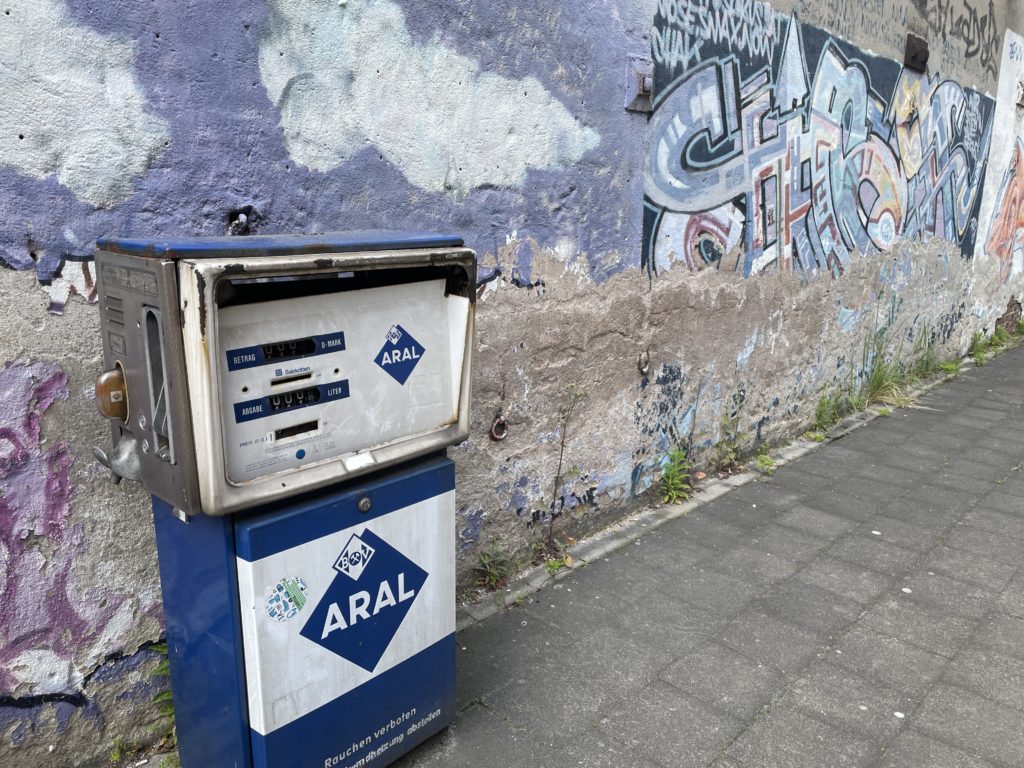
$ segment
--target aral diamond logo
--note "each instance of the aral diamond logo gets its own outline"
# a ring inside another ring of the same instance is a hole
[[[386,335],[386,342],[376,357],[374,361],[400,384],[404,385],[425,352],[424,348],[403,328],[399,325],[393,325]]]
[[[370,672],[374,670],[394,638],[429,575],[425,571],[368,529],[351,537],[333,566],[338,573],[301,630],[301,635]]]

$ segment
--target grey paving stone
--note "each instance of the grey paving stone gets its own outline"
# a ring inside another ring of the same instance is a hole
[[[1018,495],[1006,493],[1005,489],[1001,489],[988,494],[979,501],[979,504],[982,508],[991,509],[1013,515],[1024,515],[1024,498]]]
[[[947,657],[953,657],[969,639],[976,626],[976,621],[957,616],[953,616],[913,602],[900,592],[900,596],[886,599],[872,607],[861,619],[862,625]]]
[[[671,580],[666,580],[661,587],[662,591],[671,596],[685,601],[703,609],[714,616],[733,616],[765,589],[762,585],[756,585],[704,568],[695,567],[674,575]]]
[[[803,494],[790,490],[779,488],[762,481],[754,481],[737,489],[730,494],[738,499],[763,506],[772,512],[781,512],[796,504],[802,498]]]
[[[752,547],[744,546],[737,546],[718,557],[711,558],[704,563],[706,567],[746,581],[752,584],[769,584],[792,575],[797,569],[796,563]]]
[[[908,470],[915,473],[927,474],[942,466],[947,458],[944,453],[929,451],[923,454],[906,451],[902,448],[888,452],[886,462],[894,468]]]
[[[998,615],[982,621],[973,639],[974,643],[1020,659],[1024,659],[1024,619],[1006,615]]]
[[[717,550],[730,547],[742,536],[746,535],[746,531],[741,528],[731,525],[714,517],[714,501],[707,508],[667,523],[662,529],[666,535],[676,537],[681,536],[683,540],[689,540],[703,547]]]
[[[786,490],[806,495],[817,491],[829,483],[818,476],[801,473],[794,465],[787,465],[776,471],[775,475],[763,482],[773,487],[782,490]]]
[[[871,602],[889,588],[890,581],[887,576],[846,562],[825,556],[820,556],[803,569],[796,577],[800,581],[827,589],[848,599],[863,603]]]
[[[899,733],[891,746],[886,752],[878,768],[993,768],[992,764],[979,758],[960,751],[922,735],[909,728]]]
[[[862,466],[854,468],[855,474],[863,478],[868,483],[873,484],[879,482],[886,483],[897,488],[903,488],[909,485],[921,485],[925,479],[925,474],[906,469],[876,464],[872,466]]]
[[[988,482],[993,482],[997,479],[1003,477],[1012,465],[1008,461],[995,466],[991,464],[962,459],[951,461],[948,466],[948,470],[951,474],[978,479]]]
[[[943,529],[950,525],[962,516],[963,512],[959,510],[941,509],[929,503],[913,499],[899,498],[885,505],[879,512],[886,517],[920,526]]]
[[[792,706],[774,706],[767,715],[757,720],[729,747],[727,755],[739,761],[744,768],[854,768],[871,765],[880,750],[880,744],[825,724]]]
[[[994,479],[983,479],[961,474],[953,471],[947,467],[935,473],[927,480],[933,487],[940,487],[971,492],[979,495],[983,494],[991,489]]]
[[[955,657],[944,673],[945,682],[970,690],[982,696],[1015,708],[1024,712],[1024,659],[1009,657],[984,648],[968,648]]]
[[[647,574],[625,572],[643,570],[660,573],[673,573],[685,568],[697,565],[731,547],[735,541],[731,538],[720,540],[705,540],[699,536],[670,532],[661,529],[639,539],[642,549],[635,548],[635,543],[617,551],[589,567],[601,568],[600,573],[618,582],[633,580],[639,583],[649,578]],[[637,560],[633,553],[642,552],[643,569],[624,566],[623,561]]]
[[[552,654],[551,658],[561,658],[563,668],[571,673],[611,687],[620,686],[629,687],[652,679],[678,655],[674,649],[663,647],[647,636],[637,633],[626,634],[611,625],[582,633],[573,644],[562,649],[562,653]]]
[[[874,630],[858,623],[835,644],[828,657],[832,662],[863,677],[879,681],[906,695],[915,696],[924,692],[942,673],[949,661],[946,657],[935,654]]]
[[[1024,539],[1024,517],[1017,516],[983,508],[980,503],[963,517],[962,524],[981,529],[994,532],[1018,539]],[[1018,541],[1019,550],[1024,552],[1024,541]]]
[[[609,625],[619,604],[615,596],[587,581],[576,578],[569,578],[555,584],[551,584],[528,598],[523,607],[515,610],[524,613],[527,620],[538,620],[545,626],[550,625],[575,636],[590,630]]]
[[[544,750],[544,756],[535,764],[536,768],[564,768],[568,766],[580,766],[584,768],[661,768],[658,764],[649,759],[633,747],[627,746],[616,740],[608,737],[599,731],[585,733],[578,739],[558,739],[549,745],[541,745]],[[489,762],[478,763],[477,768],[481,766],[497,766],[498,762],[494,757],[502,753],[494,753]]]
[[[758,600],[756,606],[770,614],[818,633],[829,633],[853,621],[861,613],[862,607],[856,602],[840,596],[826,589],[794,579],[787,579]]]
[[[574,590],[574,594],[591,593],[595,595],[646,593],[656,588],[677,573],[683,572],[712,558],[719,556],[720,552],[702,546],[687,538],[664,536],[660,530],[639,539],[640,547],[633,543],[597,561],[575,570],[569,578],[558,583]]]
[[[922,554],[884,541],[881,536],[875,536],[870,535],[849,535],[839,540],[827,551],[830,556],[883,573],[891,575],[901,572],[911,567]]]
[[[818,656],[825,644],[825,636],[806,630],[756,609],[747,609],[723,628],[717,638],[721,642],[755,661],[765,664],[785,673],[796,674]]]
[[[859,493],[851,493],[841,488],[832,487],[823,490],[815,494],[809,495],[803,503],[808,507],[853,520],[863,521],[878,513],[879,506],[885,502],[872,498],[866,498]]]
[[[931,553],[921,566],[924,570],[941,574],[960,581],[999,591],[1005,588],[1014,574],[1019,569],[1015,565],[991,559],[979,554],[950,547],[939,547]]]
[[[1017,574],[1003,590],[998,598],[997,603],[999,610],[1020,618],[1024,618],[1024,570],[1018,570]]]
[[[746,500],[734,499],[731,493],[721,498],[714,500],[708,512],[717,520],[747,531],[759,528],[770,522],[778,513],[768,506]]]
[[[663,765],[684,768],[706,767],[743,728],[741,721],[698,704],[677,689],[665,683],[657,682],[634,695],[619,700],[600,721],[600,729],[607,737],[615,739],[635,751],[651,758]]]
[[[1020,712],[995,703],[957,687],[938,684],[931,691],[922,704],[914,719],[916,729],[929,736],[949,743],[965,752],[978,754],[986,759],[1004,765],[1019,766],[1024,764],[1024,721]]]
[[[838,467],[840,458],[832,455],[826,457],[823,451],[819,451],[806,457],[798,463],[787,465],[786,471],[797,472],[802,476],[806,476],[815,479],[819,488],[828,486],[840,473]]]
[[[908,549],[923,552],[932,548],[942,535],[942,531],[931,527],[924,527],[896,520],[885,516],[879,515],[861,524],[857,531],[859,535],[872,536],[879,535],[881,540]]]
[[[1017,565],[1021,563],[1022,554],[1020,541],[1003,536],[998,533],[961,525],[955,525],[945,537],[945,542],[950,546],[977,553],[1012,564]]]
[[[494,764],[494,755],[501,755],[501,766],[511,768],[530,768],[541,764],[543,753],[537,739],[529,733],[512,729],[506,723],[482,706],[475,705],[459,715],[453,725],[427,741],[391,765],[395,768],[472,768],[477,766]]]
[[[715,616],[690,604],[656,591],[646,593],[613,595],[614,600],[608,624],[624,637],[635,636],[642,638],[645,643],[664,650],[670,657],[675,658],[689,651],[719,631],[726,623],[726,617]]]
[[[615,661],[587,659],[590,668],[583,672],[575,664],[570,667],[566,662],[573,657],[568,653],[556,654],[533,666],[519,669],[519,674],[507,685],[483,699],[483,704],[505,721],[515,730],[524,729],[532,733],[539,740],[573,738],[597,725],[601,712],[611,703],[626,696],[634,695],[648,683],[649,677],[624,660],[633,658],[630,649],[623,647]]]
[[[946,458],[955,452],[955,449],[948,446],[942,446],[936,445],[928,441],[921,433],[916,433],[913,440],[908,440],[901,445],[899,449],[901,453],[915,456],[928,458],[936,460],[938,466],[945,462]]]
[[[850,520],[802,505],[798,505],[777,518],[776,522],[782,525],[797,529],[806,533],[828,539],[835,539],[856,527],[857,523]]]
[[[926,482],[909,488],[902,493],[900,498],[908,499],[931,507],[941,511],[954,512],[960,515],[973,507],[981,497],[975,493],[931,485]]]
[[[788,527],[773,524],[769,524],[759,531],[750,535],[744,543],[754,548],[797,563],[802,563],[808,561],[829,546],[829,540],[807,534]]]
[[[522,668],[528,667],[554,649],[573,643],[573,637],[547,623],[538,621],[523,611],[514,610],[493,616],[483,622],[469,627],[457,636],[456,666],[457,682],[456,688],[457,705],[460,710],[470,703],[510,682]]]
[[[976,448],[971,451],[970,457],[973,461],[995,467],[1000,467],[1007,472],[1013,469],[1016,464],[1020,461],[1021,451],[1009,452]]]
[[[972,618],[979,618],[991,611],[995,606],[998,594],[994,591],[975,585],[962,582],[937,574],[918,573],[905,577],[900,584],[900,591],[916,602],[923,602],[950,613]]]
[[[915,704],[912,698],[883,684],[865,679],[834,664],[823,662],[817,664],[791,687],[783,697],[783,703],[790,703],[830,722],[878,741],[890,737],[903,726],[906,714]]]
[[[672,664],[661,673],[662,679],[696,699],[712,706],[716,709],[744,720],[750,719],[767,704],[783,682],[782,676],[776,671],[717,643],[707,643]]]
[[[997,427],[993,427],[985,432],[984,446],[990,450],[1004,451],[1009,455],[1016,457],[1020,457],[1021,445],[1021,438],[1019,431],[1015,432],[1009,432]]]

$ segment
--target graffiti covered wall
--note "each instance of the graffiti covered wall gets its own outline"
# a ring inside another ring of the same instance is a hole
[[[745,39],[710,35],[693,53],[676,44],[700,33],[688,18],[672,17],[677,4],[663,2],[656,17],[654,43],[656,110],[645,171],[645,224],[644,263],[652,273],[681,261],[690,269],[728,269],[747,276],[773,269],[795,271],[808,278],[824,273],[840,277],[852,259],[892,249],[897,240],[936,237],[958,244],[966,258],[973,256],[977,219],[992,124],[993,100],[938,75],[918,74],[889,60],[865,54],[819,30],[774,13],[769,6],[749,0],[743,12],[772,29],[755,47]]]
[[[159,0],[6,0],[0,20],[0,386],[6,407],[0,424],[0,765],[9,766],[108,765],[114,747],[124,760],[152,744],[166,727],[151,699],[166,683],[155,672],[162,629],[155,558],[145,493],[130,484],[113,487],[91,453],[110,439],[90,395],[101,362],[91,252],[97,236],[305,232],[374,227],[459,231],[479,254],[478,327],[471,438],[456,448],[460,585],[472,595],[481,553],[494,548],[525,563],[550,525],[561,535],[581,536],[648,502],[668,451],[686,445],[698,465],[712,462],[723,444],[750,450],[804,431],[823,387],[863,374],[870,342],[884,334],[905,357],[925,343],[952,357],[1024,292],[1022,115],[1015,102],[1022,40],[1008,26],[1017,10],[1003,0],[869,0],[859,4],[801,0],[686,0],[484,3],[465,0],[239,0],[185,4]],[[648,57],[654,63],[654,115],[629,112],[628,72]],[[927,38],[933,55],[928,73],[916,75],[900,66],[907,31]],[[487,437],[497,415],[508,425],[505,440]]]
[[[1024,38],[1009,29],[1005,37],[994,121],[992,145],[988,159],[991,181],[987,188],[979,213],[979,234],[977,252],[979,261],[996,271],[999,284],[1004,285],[1024,272],[1024,113],[1018,105],[1024,98],[1020,83],[1024,82]]]

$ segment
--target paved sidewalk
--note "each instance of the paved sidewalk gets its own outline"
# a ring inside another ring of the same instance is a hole
[[[493,617],[459,634],[457,723],[398,763],[402,768],[551,766],[778,768],[873,766],[880,768],[1024,767],[1024,352],[1020,347],[924,395],[916,408],[897,411],[779,469],[774,477],[745,486],[546,587],[518,608]]]

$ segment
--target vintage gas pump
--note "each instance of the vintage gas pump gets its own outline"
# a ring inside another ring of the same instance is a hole
[[[266,236],[158,241],[110,238],[99,240],[96,261],[106,371],[97,380],[97,406],[112,422],[113,449],[95,453],[117,480],[139,480],[151,491],[181,760],[184,768],[384,766],[451,722],[454,715],[454,469],[444,450],[467,437],[471,354],[474,335],[475,257],[456,236],[358,231],[311,237]]]

